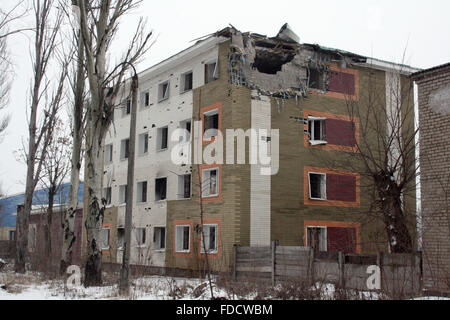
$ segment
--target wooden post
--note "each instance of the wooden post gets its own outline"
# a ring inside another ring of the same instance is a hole
[[[271,270],[272,286],[275,286],[275,269],[276,249],[277,243],[276,241],[272,241],[271,254],[271,264],[272,262]]]
[[[340,251],[339,253],[338,251],[338,256],[339,282],[339,286],[340,288],[344,288],[345,280],[345,257],[344,253]]]
[[[236,272],[237,256],[237,245],[235,244],[233,244],[233,280],[236,280]]]

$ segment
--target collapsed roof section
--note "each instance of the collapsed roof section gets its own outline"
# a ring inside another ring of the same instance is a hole
[[[329,48],[325,48],[314,44],[301,44],[298,36],[290,29],[289,25],[285,23],[275,37],[270,37],[254,33],[247,32],[243,33],[232,26],[216,32],[215,36],[225,37],[231,39],[231,49],[229,55],[229,68],[230,82],[239,85],[243,85],[257,90],[262,94],[286,98],[297,96],[305,96],[309,88],[324,91],[328,90],[329,76],[328,63],[335,62],[344,67],[348,64],[366,62],[366,58],[352,53]]]

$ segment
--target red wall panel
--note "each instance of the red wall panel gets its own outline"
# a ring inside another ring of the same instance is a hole
[[[332,251],[336,252],[341,251],[345,253],[356,253],[356,232],[355,228],[330,227],[327,227],[327,251]]]
[[[327,200],[348,201],[352,202],[356,201],[356,177],[354,176],[343,175],[331,174],[326,174],[326,190]]]
[[[348,146],[352,147],[356,145],[355,132],[355,127],[353,122],[349,121],[335,119],[331,119],[327,118],[326,121],[326,137],[327,143],[335,145]]]
[[[355,78],[353,74],[345,73],[344,72],[330,71],[329,88],[330,91],[346,94],[350,95],[354,95],[355,93]]]

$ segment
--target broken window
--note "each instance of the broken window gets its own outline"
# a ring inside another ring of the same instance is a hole
[[[178,176],[178,199],[187,199],[191,197],[191,174],[185,174],[187,175],[182,175]]]
[[[141,96],[141,104],[143,108],[148,107],[150,104],[150,95],[149,91],[145,91],[147,92],[143,92]]]
[[[212,62],[210,63],[206,63],[205,66],[205,84],[206,84],[219,78],[218,73],[218,66],[217,62]]]
[[[138,182],[137,185],[137,202],[138,202],[142,203],[147,201],[147,181],[142,181],[144,182]]]
[[[181,75],[181,79],[180,88],[181,93],[191,90],[193,87],[193,75],[192,71],[191,71]]]
[[[108,228],[102,228],[101,231],[100,235],[101,245],[101,249],[104,250],[108,250],[110,247],[110,229]]]
[[[126,203],[127,186],[128,185],[120,185],[119,188],[119,204],[123,204]]]
[[[145,246],[146,240],[146,229],[144,228],[139,228],[139,227],[135,229],[136,242],[137,246]]]
[[[203,239],[201,239],[202,243],[201,244],[201,252],[204,253],[206,247],[206,252],[210,253],[214,253],[217,252],[217,232],[218,228],[217,224],[213,225],[203,225],[203,232],[204,242],[203,244]]]
[[[316,68],[311,67],[307,70],[309,70],[309,88],[311,88],[321,90],[325,90],[324,72],[323,71]]]
[[[309,197],[310,199],[321,200],[326,200],[326,175],[322,173],[310,173],[312,172],[308,173],[309,181]]]
[[[107,144],[106,146],[105,144],[105,149],[104,162],[107,163],[111,163],[113,160],[113,144]]]
[[[148,133],[142,133],[144,134],[140,134],[138,138],[139,148],[139,154],[142,155],[146,154],[148,151],[148,145],[149,137]]]
[[[216,109],[211,111],[204,113],[203,134],[205,138],[210,138],[218,135],[219,123],[219,116],[218,109]]]
[[[158,128],[157,131],[157,151],[159,151],[167,149],[168,145],[168,127],[166,126],[167,127]]]
[[[190,226],[188,225],[177,225],[176,228],[176,251],[179,252],[189,252],[190,250]]]
[[[122,140],[121,141],[121,151],[120,156],[121,160],[124,160],[128,158],[129,154],[129,139],[124,139]]]
[[[105,187],[104,189],[104,193],[105,205],[110,205],[111,203],[112,188],[110,187]]]
[[[153,236],[154,248],[158,250],[166,249],[165,248],[165,244],[166,228],[164,227],[154,227]]]
[[[119,249],[123,249],[124,245],[125,233],[125,229],[123,228],[117,228],[117,248]]]
[[[155,201],[164,200],[166,199],[167,179],[168,178],[158,178],[156,179],[155,180]]]
[[[259,72],[269,74],[276,74],[277,72],[282,70],[282,66],[287,63],[291,61],[295,57],[295,53],[283,51],[279,52],[275,52],[271,50],[257,50],[255,58],[253,65]]]
[[[321,144],[326,144],[325,130],[326,126],[326,120],[325,118],[313,117],[308,117],[308,128],[309,140],[310,144],[314,145]]]
[[[308,226],[307,229],[307,246],[311,248],[315,251],[327,251],[327,244],[326,227],[312,227]]]
[[[217,168],[213,168],[215,169],[207,169],[203,170],[202,175],[202,197],[217,196],[218,194],[218,175],[219,169]]]
[[[158,90],[158,102],[160,102],[169,98],[169,81],[167,81],[160,84],[159,83]]]

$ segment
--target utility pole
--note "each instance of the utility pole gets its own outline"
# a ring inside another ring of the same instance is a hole
[[[126,199],[125,228],[125,235],[123,256],[120,274],[119,288],[120,294],[129,294],[130,260],[131,241],[132,221],[133,197],[134,177],[135,155],[137,104],[138,77],[135,69],[134,74],[132,78],[131,87],[132,96],[131,107],[130,134],[129,139],[128,162],[127,180]]]

